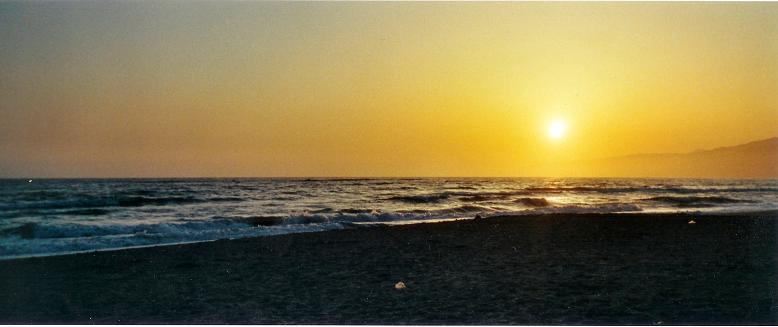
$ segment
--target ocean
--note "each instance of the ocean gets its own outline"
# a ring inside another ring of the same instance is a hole
[[[758,212],[778,210],[778,180],[620,179],[524,178],[374,178],[364,179],[330,178],[319,179],[289,178],[221,178],[213,179],[0,179],[0,259],[195,242],[350,228],[373,224],[407,224],[492,216],[545,214],[693,212],[705,215]]]

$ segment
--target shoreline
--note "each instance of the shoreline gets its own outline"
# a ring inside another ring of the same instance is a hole
[[[369,228],[380,226],[392,226],[445,223],[449,222],[474,220],[474,217],[459,217],[457,218],[439,218],[427,220],[407,221],[369,222],[346,223],[343,228],[293,232],[282,234],[277,234],[220,239],[198,240],[156,244],[141,245],[113,248],[103,248],[87,250],[79,250],[63,252],[35,254],[26,254],[4,257],[0,257],[0,262],[37,258],[53,257],[105,252],[122,251],[158,247],[175,246],[202,243],[271,237],[294,234],[318,233],[335,231],[344,229]],[[511,219],[532,218],[563,215],[568,216],[584,216],[611,215],[615,216],[646,215],[656,216],[675,215],[695,215],[711,217],[724,216],[754,216],[769,215],[778,218],[778,210],[762,210],[758,211],[730,211],[713,212],[703,211],[656,211],[597,213],[569,213],[565,212],[551,213],[507,214],[499,214],[481,217],[485,219]]]
[[[375,225],[349,229],[279,235],[5,260],[0,265],[0,288],[6,296],[0,299],[0,322],[173,323],[496,324],[631,324],[680,323],[777,324],[778,223],[773,215],[724,215],[624,213],[620,214],[556,214],[536,216],[507,216],[410,225]],[[402,280],[409,288],[395,291],[393,285]],[[698,224],[686,223],[691,216]]]

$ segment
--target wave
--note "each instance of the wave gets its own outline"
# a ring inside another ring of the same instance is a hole
[[[21,226],[0,230],[0,236],[16,236],[26,239],[78,238],[84,238],[104,236],[129,235],[175,235],[179,231],[200,231],[219,230],[249,226],[239,221],[227,219],[177,222],[165,223],[127,225],[119,224],[88,225],[72,223],[60,224],[26,223]]]
[[[143,246],[152,246],[252,237],[340,229],[345,226],[338,224],[316,224],[287,226],[283,225],[258,228],[244,222],[228,219],[175,223],[146,224],[131,226],[117,225],[90,226],[73,224],[53,226],[33,223],[29,223],[16,228],[0,230],[0,259],[34,255],[50,255],[109,249],[119,249]]]
[[[34,202],[24,201],[8,204],[0,205],[0,211],[15,210],[60,209],[115,207],[137,207],[153,205],[158,206],[164,205],[185,204],[191,204],[211,202],[233,202],[244,201],[245,199],[237,197],[218,197],[204,198],[192,196],[174,196],[160,197],[138,196],[109,196],[101,197],[89,195],[82,195],[78,197],[72,197],[68,199],[36,201]],[[67,214],[76,214],[74,213],[64,213]]]
[[[544,198],[521,198],[514,200],[514,202],[523,204],[527,206],[538,207],[544,207],[549,206],[549,201]]]
[[[159,192],[155,190],[139,189],[135,189],[137,190],[130,190],[118,193],[118,195],[125,196],[153,196],[158,194]]]
[[[462,185],[456,185],[458,186],[448,187],[451,189],[456,189],[473,190],[477,190],[478,188],[472,186]]]
[[[431,210],[423,211],[414,213],[420,214],[424,217],[437,218],[462,218],[463,215],[468,214],[493,212],[497,210],[496,209],[489,207],[477,205],[462,205],[453,207]]]
[[[606,213],[635,212],[640,212],[644,210],[637,205],[633,204],[612,203],[608,204],[588,205],[570,205],[554,207],[547,207],[535,208],[517,211],[501,211],[488,215],[493,217],[498,216],[531,215],[556,214],[577,214]]]
[[[305,191],[303,190],[294,190],[290,191],[281,191],[280,194],[289,195],[300,195],[305,194]]]
[[[220,180],[75,180],[32,183],[0,183],[0,258],[22,253],[43,254],[59,251],[83,250],[164,244],[314,231],[377,224],[410,223],[493,216],[629,212],[685,211],[692,210],[703,212],[761,210],[776,209],[777,181],[631,180],[456,179],[324,179],[307,182],[301,179]]]
[[[619,188],[597,187],[528,187],[524,189],[529,192],[546,193],[578,192],[629,192],[637,189],[628,187],[626,188]]]
[[[11,236],[16,236],[20,237],[24,239],[30,239],[35,238],[35,231],[39,225],[35,223],[26,223],[22,225],[17,227],[8,228],[0,230],[0,236],[6,237]]]
[[[667,191],[672,192],[678,190],[674,190],[665,188],[629,187],[611,187],[589,186],[567,186],[563,187],[528,187],[523,190],[534,193],[552,193],[575,192],[609,193],[623,193],[647,191]]]
[[[209,219],[199,220],[187,220],[165,223],[128,225],[118,224],[89,225],[73,223],[60,224],[28,223],[0,230],[0,237],[18,237],[24,239],[82,238],[116,235],[177,235],[184,231],[190,233],[197,231],[219,230],[254,227],[286,226],[320,224],[347,224],[365,222],[386,222],[416,220],[433,218],[460,217],[464,214],[495,211],[492,208],[474,205],[463,205],[444,209],[386,213],[370,209],[343,209],[331,214],[309,213],[291,215],[263,216],[214,216]]]
[[[643,211],[640,207],[634,204],[609,203],[610,204],[550,207],[550,203],[545,198],[523,198],[527,205],[532,208],[519,211],[506,210],[501,208],[469,204],[437,209],[408,209],[391,212],[383,212],[371,209],[343,209],[339,210],[329,209],[325,211],[313,211],[301,214],[268,216],[213,216],[212,220],[228,220],[248,224],[255,227],[266,226],[285,226],[330,223],[348,224],[353,223],[376,222],[417,221],[445,219],[454,219],[472,217],[476,214],[501,215],[511,214],[574,213],[602,213]]]
[[[215,216],[211,218],[213,221],[225,220],[249,225],[254,227],[285,226],[338,223],[336,224],[347,224],[363,222],[386,222],[419,218],[425,216],[424,214],[408,213],[396,212],[398,213],[384,213],[372,211],[370,212],[346,213],[337,212],[333,214],[315,213],[308,213],[288,215],[264,216]]]
[[[717,204],[746,203],[752,203],[755,201],[740,199],[738,199],[720,196],[656,196],[654,197],[644,198],[643,201],[650,201],[667,203],[672,204],[678,207],[696,207],[713,206]]]
[[[453,196],[457,196],[460,201],[467,202],[479,202],[495,200],[501,200],[508,199],[514,196],[521,195],[528,195],[532,193],[524,190],[517,190],[515,191],[488,191],[478,192],[456,191],[446,191],[437,193],[433,193],[414,195],[401,195],[389,197],[388,200],[406,203],[420,204],[427,203],[438,203]]]
[[[538,213],[579,213],[633,211],[642,211],[638,206],[631,204],[617,204],[550,207],[550,203],[544,198],[521,198],[514,201],[534,208],[520,211],[511,211],[500,208],[471,204],[435,209],[399,210],[395,212],[382,212],[376,209],[344,209],[336,210],[328,208],[300,214],[268,216],[216,216],[203,220],[188,220],[166,223],[129,225],[119,224],[98,225],[26,223],[18,226],[0,230],[0,237],[18,237],[24,239],[81,238],[115,235],[178,235],[177,231],[185,230],[190,232],[194,231],[223,230],[233,228],[263,227],[320,224],[346,224],[368,222],[388,222],[471,217],[476,214],[487,214],[494,215]],[[109,211],[101,209],[82,209],[67,211],[67,213],[77,215],[102,215]]]
[[[532,208],[517,211],[513,210],[507,210],[503,208],[469,204],[437,209],[408,209],[391,212],[381,212],[376,210],[353,213],[345,213],[341,210],[331,210],[329,214],[311,213],[283,216],[217,217],[213,219],[228,219],[248,223],[254,226],[297,225],[328,223],[392,222],[399,221],[417,221],[445,219],[454,219],[472,217],[476,214],[481,214],[493,216],[521,214],[568,213],[572,214],[587,213],[639,212],[644,210],[635,204],[612,203],[588,205],[570,205],[553,207],[545,198],[523,198],[516,200],[527,203],[525,205]]]
[[[562,186],[558,187],[528,187],[523,189],[510,191],[485,191],[481,192],[455,191],[446,191],[437,193],[433,193],[413,195],[400,195],[389,197],[388,200],[406,203],[419,204],[426,204],[439,203],[456,195],[461,202],[483,202],[499,200],[507,200],[517,196],[526,196],[536,194],[577,193],[575,192],[610,194],[633,193],[642,193],[699,194],[722,192],[767,192],[773,188],[751,188],[747,189],[725,188],[695,188],[673,187],[661,186],[663,187],[611,187],[589,186]],[[524,198],[513,200],[526,205],[537,206],[542,202],[532,203]]]
[[[111,212],[111,210],[102,209],[98,208],[89,208],[85,209],[81,209],[69,210],[62,212],[58,213],[64,215],[89,216],[98,216],[107,214]]]
[[[195,197],[162,197],[158,198],[138,196],[129,197],[119,198],[116,201],[116,205],[120,207],[135,207],[149,205],[159,205],[180,204],[202,203],[206,201]]]
[[[244,223],[255,227],[280,225],[284,223],[285,216],[238,216],[232,217],[216,216],[211,218],[216,221],[221,220],[228,220],[235,221],[239,223]]]
[[[340,213],[352,214],[367,213],[379,213],[382,211],[379,209],[359,209],[350,208],[346,209],[341,209],[337,211]]]
[[[29,201],[33,201],[38,200],[44,198],[50,198],[57,199],[66,197],[68,195],[64,192],[59,191],[43,190],[39,190],[35,191],[30,191],[21,193],[16,196],[16,200]]]
[[[332,212],[325,214],[313,214],[309,213],[281,216],[214,216],[209,219],[194,220],[188,219],[172,222],[128,225],[118,223],[94,225],[89,225],[74,223],[55,224],[39,223],[28,223],[0,230],[0,258],[30,254],[52,254],[77,251],[180,243],[318,231],[346,228],[358,223],[380,223],[433,221],[451,219],[469,218],[478,215],[485,217],[513,215],[533,215],[537,214],[630,212],[641,211],[639,207],[633,204],[613,204],[580,206],[538,207],[517,211],[509,211],[487,206],[469,204],[431,210],[414,210],[391,212],[382,212],[361,210],[357,213]],[[527,198],[536,201],[541,201],[536,198]]]
[[[517,191],[500,191],[468,193],[456,193],[456,195],[461,195],[460,200],[468,202],[477,202],[497,200],[502,200],[510,198],[514,196],[523,195],[528,195],[532,193],[524,190],[519,190]]]
[[[212,198],[207,198],[202,201],[203,202],[239,202],[247,200],[246,198],[238,197],[210,197]]]
[[[778,188],[765,187],[755,188],[719,187],[708,187],[704,188],[684,187],[662,186],[621,187],[593,186],[562,186],[560,187],[528,187],[524,189],[529,192],[540,193],[586,192],[599,193],[620,193],[643,192],[668,193],[695,194],[693,193],[711,193],[730,192],[734,193],[747,192],[777,192]]]
[[[388,200],[401,202],[418,204],[423,203],[436,203],[440,202],[449,198],[449,193],[438,193],[436,194],[412,195],[399,196],[395,196],[388,198]]]

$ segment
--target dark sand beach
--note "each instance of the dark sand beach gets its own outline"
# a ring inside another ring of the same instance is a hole
[[[429,224],[365,227],[343,230],[105,252],[0,261],[0,323],[108,323],[417,324],[778,324],[778,221],[774,215],[698,216],[679,214],[615,214],[561,215],[506,217]],[[402,280],[408,288],[397,291],[393,285]]]

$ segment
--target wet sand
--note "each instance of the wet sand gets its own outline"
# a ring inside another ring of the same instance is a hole
[[[364,227],[344,230],[94,253],[0,261],[0,323],[110,323],[403,324],[778,324],[778,218],[774,214],[729,216],[602,214],[506,217],[417,225]],[[393,285],[402,280],[408,288],[397,290]]]

